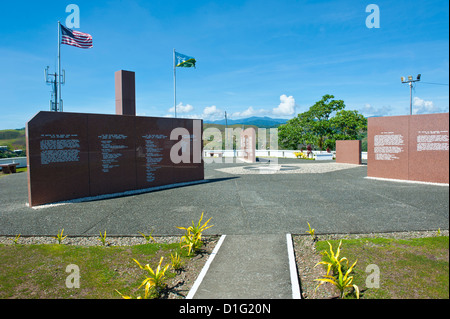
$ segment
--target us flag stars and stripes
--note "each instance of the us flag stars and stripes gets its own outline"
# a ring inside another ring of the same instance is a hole
[[[89,34],[77,31],[71,30],[61,25],[61,44],[65,44],[77,47],[79,48],[88,49],[93,47],[92,36]]]

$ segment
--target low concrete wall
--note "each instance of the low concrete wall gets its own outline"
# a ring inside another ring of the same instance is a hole
[[[19,163],[19,165],[17,165],[17,168],[20,168],[27,167],[27,158],[25,157],[15,157],[13,158],[4,158],[0,159],[0,164],[15,163]],[[0,169],[1,171],[1,167]]]
[[[297,158],[295,153],[301,152],[301,150],[256,150],[256,157],[266,157],[289,158]],[[243,156],[243,151],[239,150],[203,150],[203,157],[239,157]],[[313,155],[322,154],[332,154],[334,158],[335,152],[328,153],[325,151],[312,151]],[[303,151],[305,153],[307,151]]]

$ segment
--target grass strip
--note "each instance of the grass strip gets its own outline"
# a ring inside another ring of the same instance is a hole
[[[161,257],[164,257],[164,265],[170,263],[170,254],[178,252],[184,261],[189,259],[184,251],[181,251],[178,243],[169,244],[149,243],[149,244],[130,246],[79,246],[52,244],[26,245],[0,245],[0,298],[87,298],[98,299],[121,298],[115,289],[126,295],[136,295],[136,291],[143,279],[143,272],[131,258],[135,258],[143,264],[150,264],[152,268],[157,265]],[[80,288],[66,288],[66,279],[72,272],[66,272],[67,266],[73,264],[79,267]],[[176,276],[175,272],[169,270],[168,279]],[[138,291],[138,295],[143,293]]]
[[[350,264],[358,260],[354,275],[354,283],[359,286],[363,299],[406,299],[429,298],[434,299],[449,298],[449,236],[443,236],[407,239],[368,238],[352,239],[342,239],[341,257],[347,257]],[[374,284],[366,283],[368,276],[374,274],[368,265],[376,265],[379,270],[379,288],[366,288]],[[315,248],[320,252],[329,249],[327,241],[318,241]],[[337,247],[340,240],[329,240],[333,247]]]

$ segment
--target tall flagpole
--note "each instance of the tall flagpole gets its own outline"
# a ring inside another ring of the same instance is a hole
[[[62,107],[61,90],[61,59],[60,55],[61,43],[61,32],[60,21],[58,21],[58,75],[57,79],[58,83],[58,90],[57,95],[58,97],[57,102],[59,105],[59,111],[63,111]],[[58,104],[56,107],[56,111],[58,111]]]
[[[176,71],[175,54],[175,49],[173,49],[173,58],[174,74],[174,104],[175,118],[177,117],[176,106]]]

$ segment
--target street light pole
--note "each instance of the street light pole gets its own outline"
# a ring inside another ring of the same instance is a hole
[[[408,84],[410,88],[410,115],[412,115],[412,91],[413,83],[416,82],[420,81],[421,75],[422,74],[418,74],[416,79],[414,81],[412,77],[413,76],[408,76],[408,80],[405,80],[405,79],[402,75],[401,79],[402,83],[408,83]]]

